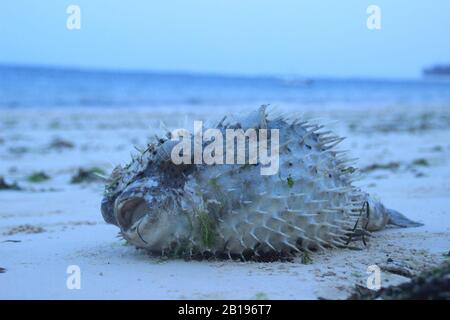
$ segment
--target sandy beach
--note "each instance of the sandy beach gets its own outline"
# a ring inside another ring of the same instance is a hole
[[[424,227],[405,229],[388,229],[374,234],[363,250],[336,249],[315,253],[307,263],[298,258],[291,262],[264,263],[229,261],[190,261],[159,259],[134,248],[118,237],[118,228],[104,223],[100,211],[103,183],[96,179],[76,179],[78,170],[111,172],[115,165],[127,163],[135,147],[144,146],[153,135],[160,133],[160,119],[171,129],[189,126],[192,121],[220,117],[220,112],[196,110],[118,109],[0,109],[0,174],[11,189],[14,182],[20,190],[0,190],[0,271],[0,299],[7,299],[291,299],[346,298],[357,284],[366,285],[369,265],[379,265],[382,271],[381,278],[383,287],[408,281],[408,277],[391,272],[394,265],[414,274],[447,260],[450,248],[450,109],[442,107],[403,107],[399,106],[360,110],[342,108],[302,109],[303,116],[328,125],[338,134],[347,137],[339,148],[350,150],[351,157],[358,158],[355,165],[362,170],[361,180],[356,183],[369,193],[378,197],[389,207],[400,211],[411,219],[423,223]],[[81,271],[81,289],[69,290],[66,285],[69,265],[78,265]]]

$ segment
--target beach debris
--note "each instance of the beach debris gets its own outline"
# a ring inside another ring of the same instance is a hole
[[[304,264],[311,264],[313,261],[308,252],[306,251],[302,253],[301,259],[301,263]]]
[[[9,147],[8,150],[11,153],[15,155],[22,155],[29,152],[31,150],[28,147],[24,146],[12,146],[14,147]]]
[[[73,143],[67,140],[65,140],[61,138],[54,138],[49,145],[49,148],[52,149],[62,150],[65,149],[72,149],[76,146]]]
[[[443,152],[443,150],[444,150],[442,146],[438,145],[434,146],[431,150],[433,152]]]
[[[415,159],[412,163],[413,166],[419,166],[428,167],[429,165],[429,164],[428,160],[422,158],[420,159]]]
[[[33,234],[42,233],[46,231],[43,227],[31,225],[29,224],[22,224],[24,225],[19,225],[15,227],[11,228],[11,229],[4,233],[4,235],[9,235],[7,236],[14,235],[20,233]]]
[[[421,172],[417,172],[415,175],[416,178],[421,178],[427,176],[425,174]]]
[[[15,174],[19,172],[18,168],[15,166],[13,166],[9,168],[8,171],[9,174]]]
[[[52,178],[43,171],[39,171],[31,174],[27,177],[27,181],[33,183],[40,183],[48,180]]]
[[[250,152],[246,153],[243,163],[214,164],[210,165],[202,162],[192,163],[193,155],[188,155],[182,163],[174,164],[173,154],[180,154],[179,146],[185,139],[175,140],[160,136],[132,157],[132,161],[124,167],[116,166],[107,181],[101,207],[104,220],[119,227],[122,237],[135,246],[146,250],[153,255],[192,259],[200,258],[225,258],[262,261],[287,260],[291,257],[300,256],[305,263],[310,263],[310,256],[312,251],[330,248],[345,248],[360,249],[357,244],[365,244],[371,232],[383,229],[388,224],[400,227],[410,227],[422,225],[409,220],[397,211],[386,208],[383,204],[352,184],[358,176],[358,170],[352,166],[354,161],[335,148],[344,138],[335,135],[321,125],[298,119],[269,114],[264,106],[248,115],[230,119],[224,118],[212,127],[223,137],[231,131],[244,133],[253,130],[259,144],[265,139],[267,149],[277,146],[270,153],[279,160],[279,170],[273,174],[262,174],[262,170],[269,165],[251,161]],[[237,145],[237,139],[224,148],[227,139],[214,139],[215,146],[229,151]],[[199,142],[200,150],[211,150],[212,140]],[[198,132],[186,137],[188,146],[199,136]],[[261,131],[266,135],[261,138]]]
[[[414,273],[413,271],[406,267],[391,263],[386,263],[388,264],[380,264],[379,266],[381,270],[387,272],[399,275],[405,277],[409,278],[413,277]]]
[[[399,285],[379,289],[381,290],[375,291],[371,290],[364,286],[357,285],[351,295],[348,299],[353,300],[426,300],[450,300],[450,262],[445,262],[439,266],[423,272],[417,276],[413,276],[410,281]]]
[[[361,172],[371,172],[377,170],[395,170],[401,167],[399,162],[390,162],[385,164],[375,163],[373,164],[365,167],[361,169]]]
[[[269,295],[268,297],[267,293],[263,292],[260,292],[256,293],[254,300],[269,300]]]
[[[98,224],[94,221],[89,221],[85,220],[87,221],[72,221],[67,223],[68,225],[77,226],[87,225],[90,226]]]
[[[365,167],[361,169],[361,172],[368,173],[379,170],[389,170],[394,171],[399,169],[402,167],[411,171],[416,174],[416,177],[420,177],[425,176],[421,173],[417,173],[417,167],[429,167],[430,165],[428,160],[423,158],[419,158],[412,161],[406,164],[402,164],[401,162],[393,161],[386,163],[375,163],[371,165]]]
[[[383,121],[378,122],[366,121],[359,121],[357,125],[350,125],[350,130],[365,133],[372,133],[377,132],[386,133],[397,132],[420,133],[428,131],[441,130],[447,130],[450,126],[450,112],[447,110],[438,112],[434,111],[417,113],[413,112],[409,113],[397,112],[393,112],[388,115],[383,115]],[[369,119],[372,117],[367,117],[365,118]]]
[[[61,124],[59,120],[53,119],[52,118],[52,122],[51,120],[48,125],[49,129],[50,129],[54,130],[59,129],[61,128]]]
[[[4,178],[5,177],[0,176],[0,190],[14,190],[19,191],[23,189],[15,182],[13,183],[7,183]]]
[[[79,168],[76,174],[72,176],[71,181],[72,184],[88,183],[95,182],[105,181],[105,176],[106,174],[103,169],[102,169],[98,167],[94,167],[86,169],[80,168]]]

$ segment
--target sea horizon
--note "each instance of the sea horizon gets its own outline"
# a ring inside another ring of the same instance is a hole
[[[290,75],[246,75],[177,71],[165,71],[106,69],[40,65],[0,64],[0,108],[41,107],[53,108],[74,107],[169,107],[180,106],[203,107],[270,104],[293,105],[341,105],[356,106],[431,105],[450,106],[450,88],[449,81],[425,77],[404,79],[361,77],[318,77]]]

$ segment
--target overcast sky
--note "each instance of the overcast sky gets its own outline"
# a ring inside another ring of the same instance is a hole
[[[450,0],[344,0],[158,0],[75,0],[71,1],[51,0],[14,0],[1,2],[0,9],[0,63],[35,64],[84,67],[213,73],[293,75],[344,77],[378,77],[401,78],[419,77],[421,68],[430,64],[450,62]],[[66,29],[66,7],[75,3],[81,7],[81,30]],[[366,27],[367,7],[376,3],[381,9],[381,30],[370,30]]]

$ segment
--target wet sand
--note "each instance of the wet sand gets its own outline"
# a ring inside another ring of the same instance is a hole
[[[221,116],[215,111],[172,111],[76,109],[47,111],[18,109],[0,111],[0,173],[10,185],[15,181],[22,190],[0,190],[0,267],[6,270],[0,274],[0,298],[40,299],[45,298],[68,299],[105,298],[156,299],[294,299],[345,298],[356,284],[366,285],[368,266],[376,264],[382,268],[382,286],[400,283],[409,278],[388,271],[390,266],[398,266],[414,274],[445,261],[450,248],[450,111],[446,108],[409,108],[405,106],[380,108],[375,111],[360,111],[332,108],[304,111],[304,117],[324,119],[318,122],[339,122],[328,125],[338,134],[347,137],[339,148],[350,150],[351,157],[357,157],[356,166],[362,169],[362,179],[356,183],[370,193],[380,198],[386,205],[403,213],[412,219],[424,223],[423,227],[407,229],[390,229],[375,233],[363,250],[336,249],[313,254],[311,263],[305,264],[298,257],[292,262],[261,263],[228,261],[199,261],[168,260],[152,257],[128,245],[117,236],[119,229],[104,222],[99,209],[104,185],[97,180],[80,183],[70,183],[80,168],[87,170],[100,170],[108,174],[115,165],[127,163],[135,146],[144,146],[150,137],[160,132],[159,120],[163,120],[169,129],[189,126],[192,121]],[[69,290],[66,285],[68,265],[78,265],[81,270],[81,290]]]

